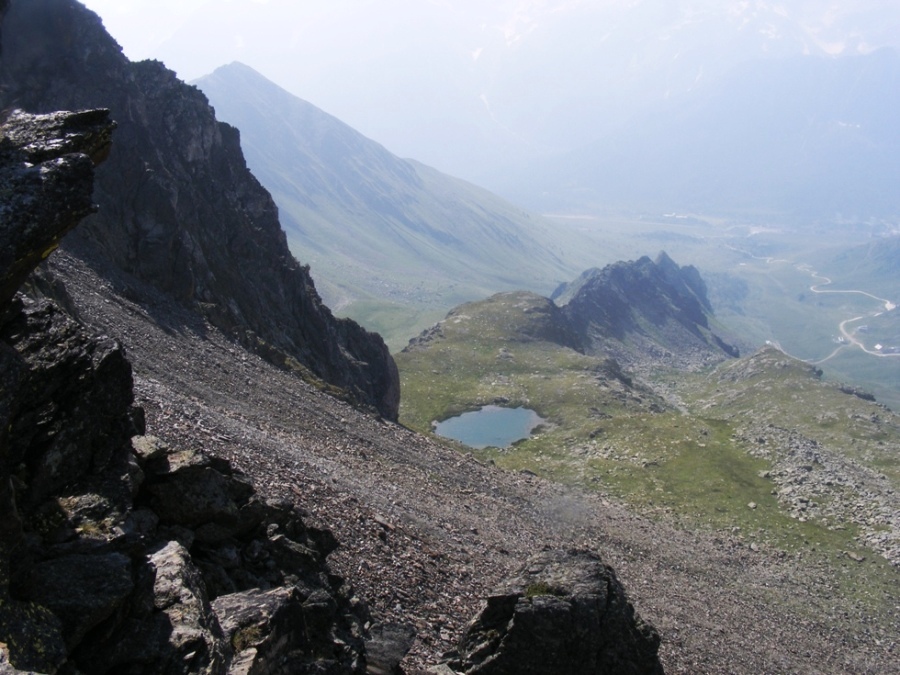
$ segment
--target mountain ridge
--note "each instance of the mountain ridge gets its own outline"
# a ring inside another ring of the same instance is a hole
[[[713,313],[707,294],[706,284],[694,266],[679,267],[664,251],[654,261],[645,256],[635,261],[615,263],[604,268],[588,270],[568,286],[557,289],[556,297],[575,332],[582,336],[588,352],[611,354],[628,367],[647,366],[647,362],[668,361],[670,367],[679,364],[683,367],[695,368],[699,360],[739,356],[739,350],[726,343],[713,332],[711,325]]]
[[[400,393],[395,365],[381,338],[347,319],[336,319],[321,300],[306,266],[302,266],[291,256],[272,198],[246,168],[237,130],[216,120],[204,94],[181,82],[159,62],[129,63],[94,13],[69,0],[11,2],[3,24],[4,55],[0,61],[0,103],[40,111],[108,106],[118,124],[118,141],[96,179],[95,197],[101,208],[65,242],[98,265],[111,264],[200,310],[205,318],[282,366],[323,381],[390,418],[395,418]]]
[[[242,130],[242,141],[250,166],[276,199],[294,252],[309,260],[330,305],[387,335],[390,341],[404,340],[428,324],[422,314],[444,313],[453,305],[498,291],[520,288],[547,292],[574,270],[568,256],[583,257],[584,253],[565,243],[541,218],[531,215],[476,186],[444,174],[413,160],[399,158],[327,113],[281,89],[248,66],[235,62],[193,82],[210,97],[219,115]],[[407,316],[400,327],[388,325],[384,317]]]

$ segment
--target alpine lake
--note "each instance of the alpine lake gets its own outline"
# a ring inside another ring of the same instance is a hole
[[[517,442],[528,438],[534,429],[545,421],[534,411],[527,408],[506,408],[494,405],[487,405],[478,410],[469,412],[435,423],[434,431],[437,435],[458,441],[472,448],[481,449],[488,447],[506,448]]]

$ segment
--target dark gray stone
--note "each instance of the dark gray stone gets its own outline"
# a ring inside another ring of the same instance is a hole
[[[416,631],[412,626],[401,624],[377,624],[371,628],[369,638],[366,642],[367,668],[368,675],[398,675],[403,672],[400,668],[400,663],[412,647],[416,637]]]
[[[604,673],[619,675],[659,675],[663,672],[657,654],[660,642],[658,634],[636,614],[613,570],[604,564],[596,554],[585,551],[547,551],[533,556],[517,575],[506,581],[488,598],[485,607],[466,629],[459,643],[458,658],[449,661],[450,666],[469,675],[596,675]]]
[[[19,589],[19,596],[50,609],[61,620],[63,637],[70,649],[79,643],[86,634],[121,608],[133,590],[131,561],[127,556],[113,552],[93,555],[75,554],[38,563],[30,571],[28,588]]]

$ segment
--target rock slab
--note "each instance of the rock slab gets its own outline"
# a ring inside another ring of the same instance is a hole
[[[663,672],[658,656],[660,639],[655,629],[640,619],[611,568],[604,564],[596,554],[588,551],[544,551],[531,558],[518,574],[504,582],[487,600],[483,609],[468,626],[458,644],[458,653],[445,665],[453,671],[473,675],[596,675],[606,673],[620,675],[657,675]]]

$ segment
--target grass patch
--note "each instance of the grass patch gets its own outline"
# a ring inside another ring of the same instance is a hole
[[[526,598],[533,598],[539,596],[552,596],[561,597],[566,595],[565,590],[559,587],[550,584],[544,581],[539,581],[531,584],[526,588],[524,594]]]

